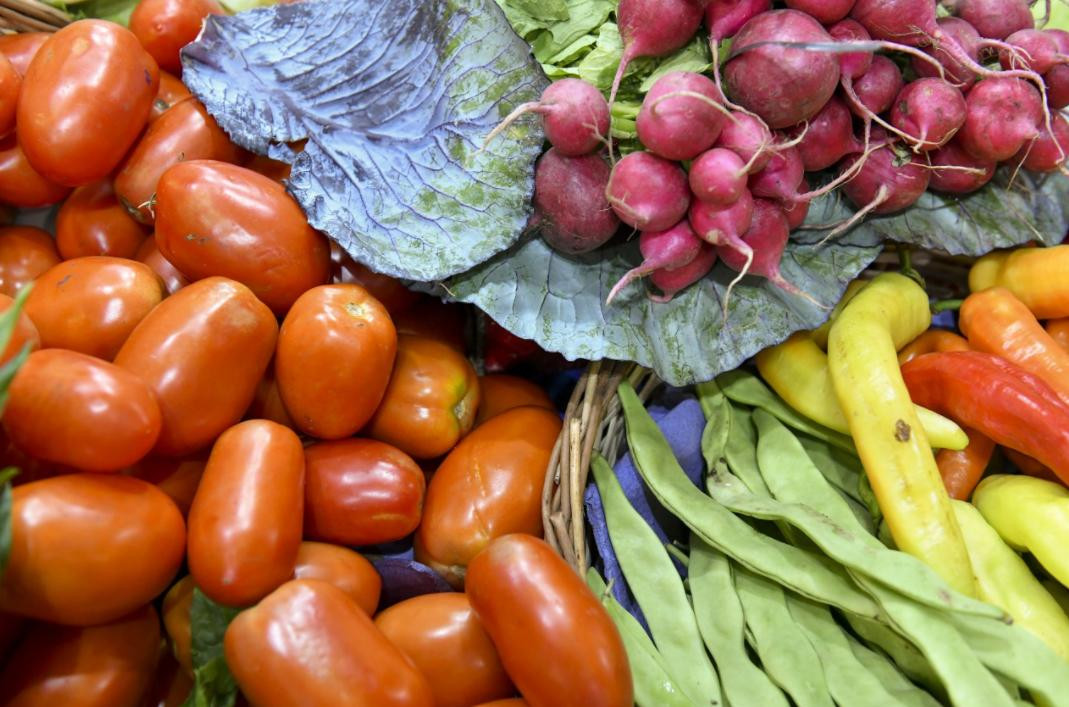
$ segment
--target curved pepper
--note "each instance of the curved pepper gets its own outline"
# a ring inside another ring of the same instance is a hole
[[[984,479],[974,492],[973,503],[991,526],[995,529],[1006,543],[1015,549],[1029,551],[1050,574],[1064,586],[1069,586],[1069,554],[1065,550],[1069,537],[1069,489],[1059,484],[1027,476],[994,475]]]
[[[962,337],[952,332],[942,329],[930,328],[900,350],[898,354],[899,363],[903,364],[916,357],[927,353],[962,350],[970,350],[969,343]]]
[[[797,332],[780,344],[763,350],[755,357],[757,368],[767,383],[794,409],[817,423],[846,434],[850,432],[848,424],[836,397],[828,369],[828,358],[808,332]],[[933,412],[918,406],[917,413],[931,446],[942,449],[963,450],[968,443],[968,436],[955,422]]]
[[[998,443],[1034,458],[1049,468],[1064,482],[1069,483],[1069,408],[1046,382],[996,355],[974,351],[927,354],[907,363],[901,370],[910,394],[915,402],[945,414],[965,426],[977,429]]]
[[[993,455],[995,442],[976,429],[967,429],[969,444],[963,450],[940,450],[936,455],[936,463],[948,493],[952,499],[967,500],[982,476]]]
[[[1054,598],[1032,573],[1024,561],[1003,540],[973,505],[962,501],[952,501],[955,516],[962,531],[973,569],[977,577],[981,599],[1006,611],[1015,622],[1038,637],[1063,659],[1069,662],[1069,619]]]
[[[868,284],[869,280],[855,279],[848,284],[842,296],[831,312],[828,319],[820,326],[812,331],[811,335],[813,340],[822,351],[827,351],[828,337],[831,326],[846,305]]]
[[[995,287],[1005,287],[1015,294],[1039,319],[1069,317],[1069,279],[1064,274],[1069,271],[1069,245],[1039,248],[1030,247],[992,253],[980,258],[971,268],[969,274],[969,286],[972,293]]]
[[[931,450],[901,375],[896,350],[929,327],[931,319],[928,297],[922,288],[907,277],[896,273],[884,273],[873,280],[849,302],[832,325],[829,336],[828,360],[832,381],[872,489],[897,547],[921,559],[957,590],[975,597],[978,590],[964,543]]]
[[[967,296],[961,307],[959,323],[972,349],[998,355],[1046,381],[1065,402],[1069,403],[1069,352],[1062,348],[1043,328],[1028,308],[1006,288],[997,287]]]
[[[1065,350],[1069,351],[1069,317],[1052,319],[1045,323],[1044,328],[1054,341]]]
[[[1060,482],[1057,476],[1047,467],[1035,459],[1013,449],[1006,447],[1002,447],[1002,451],[1007,460],[1015,466],[1021,473],[1038,478],[1044,479],[1058,483]]]

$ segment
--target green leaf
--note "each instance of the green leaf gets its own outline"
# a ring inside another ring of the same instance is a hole
[[[13,536],[12,535],[11,515],[12,507],[12,479],[20,472],[14,467],[6,467],[0,471],[0,577],[2,577],[9,558]]]
[[[226,664],[223,652],[223,639],[227,626],[241,610],[222,606],[207,598],[198,588],[194,588],[191,610],[192,660],[194,671],[194,688],[184,707],[234,707],[238,690],[237,685]]]
[[[536,59],[541,62],[546,62],[551,57],[583,36],[594,33],[604,24],[616,7],[616,0],[566,0],[568,19],[561,22],[547,22],[532,18],[539,28],[548,30],[533,38],[529,36],[526,25],[517,26],[513,19],[515,15],[515,0],[498,0],[499,4],[504,4],[506,15],[518,33],[530,41]],[[540,4],[543,0],[531,0],[531,3]],[[521,13],[530,19],[528,13]]]
[[[535,19],[550,22],[558,22],[570,20],[570,13],[568,5],[564,0],[507,0],[503,5],[515,7]]]
[[[50,2],[50,4],[71,14],[73,19],[94,18],[111,21],[126,26],[133,11],[140,0],[68,0],[68,2]]]

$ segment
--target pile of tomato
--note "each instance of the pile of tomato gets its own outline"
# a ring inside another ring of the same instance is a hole
[[[179,80],[178,49],[194,38],[205,15],[223,10],[212,0],[143,0],[127,28],[97,20],[81,20],[54,34],[0,36],[0,202],[14,210],[57,205],[54,234],[25,224],[0,226],[0,310],[22,293],[26,302],[2,361],[31,350],[11,382],[2,419],[0,466],[18,466],[10,511],[10,551],[0,582],[0,703],[8,705],[179,705],[199,678],[191,607],[200,600],[240,610],[225,629],[223,656],[244,700],[254,705],[456,705],[630,705],[632,682],[620,638],[594,593],[542,540],[541,492],[561,417],[542,388],[512,375],[477,375],[467,355],[467,313],[366,270],[311,227],[283,184],[289,166],[247,153],[233,143]],[[383,580],[359,549],[411,541],[415,560],[436,570],[454,589],[379,607]]]

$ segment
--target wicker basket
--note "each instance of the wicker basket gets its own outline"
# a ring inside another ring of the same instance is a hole
[[[55,7],[36,0],[0,0],[0,33],[11,34],[25,32],[53,32],[69,23],[72,19],[69,14]]]

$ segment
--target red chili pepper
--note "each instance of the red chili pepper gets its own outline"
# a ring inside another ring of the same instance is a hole
[[[959,451],[944,449],[936,453],[936,462],[945,486],[950,497],[960,500],[968,500],[990,461],[995,448],[995,442],[976,429],[964,428],[969,440],[968,446]]]
[[[995,355],[973,351],[925,354],[902,366],[903,377],[914,403],[948,416],[964,426],[978,430],[998,443],[1033,457],[1051,469],[1065,483],[1069,483],[1069,408],[1051,387],[1040,378]]]
[[[1015,450],[1003,447],[1003,452],[1011,463],[1023,474],[1051,481],[1058,482],[1058,477],[1048,468],[1040,462],[1030,457]]]

